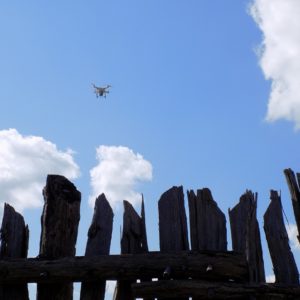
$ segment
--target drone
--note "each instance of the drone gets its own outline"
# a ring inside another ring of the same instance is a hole
[[[111,85],[107,85],[103,87],[98,87],[94,84],[92,84],[94,88],[94,92],[95,92],[97,99],[98,97],[102,97],[106,98],[106,96],[109,92],[109,87],[110,89]]]

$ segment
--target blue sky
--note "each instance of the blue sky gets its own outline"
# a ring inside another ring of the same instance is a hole
[[[76,1],[26,2],[12,1],[0,4],[0,101],[1,107],[0,130],[0,157],[0,184],[0,202],[17,203],[31,229],[30,256],[37,256],[42,198],[40,187],[44,184],[47,173],[60,173],[68,176],[82,193],[81,220],[76,253],[82,256],[85,247],[86,235],[93,211],[88,200],[100,191],[108,192],[115,209],[115,222],[112,252],[118,253],[119,229],[122,212],[121,201],[127,196],[136,204],[136,193],[144,192],[150,250],[158,250],[158,227],[157,202],[161,194],[173,185],[183,185],[185,190],[209,187],[223,212],[237,203],[240,196],[247,188],[258,193],[258,217],[260,222],[269,202],[269,189],[282,190],[282,201],[290,223],[294,223],[290,199],[282,170],[288,166],[299,172],[299,154],[300,94],[297,87],[300,70],[297,58],[300,51],[299,23],[296,12],[299,12],[299,2],[275,0],[271,3],[265,0],[249,1],[196,0],[186,1],[128,1]],[[111,84],[112,88],[106,99],[96,99],[91,83],[100,85]],[[267,275],[272,273],[268,251],[264,245]],[[17,199],[11,190],[17,190],[29,199]],[[91,178],[90,172],[93,168],[101,171],[101,175]],[[295,255],[300,262],[300,251],[294,248]],[[256,5],[251,14],[248,7],[251,3]],[[39,166],[38,173],[32,166]],[[96,148],[100,156],[96,159]],[[130,175],[123,171],[131,170]]]

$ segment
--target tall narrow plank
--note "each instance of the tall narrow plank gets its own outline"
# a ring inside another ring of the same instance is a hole
[[[231,229],[232,245],[232,249],[237,252],[245,253],[246,249],[246,241],[247,221],[251,205],[253,201],[251,196],[247,190],[246,193],[241,196],[238,204],[233,208],[229,210],[230,225]]]
[[[191,246],[192,250],[202,250],[223,251],[227,251],[227,241],[226,222],[226,218],[223,212],[218,208],[217,203],[213,199],[211,192],[207,187],[203,189],[198,189],[196,196],[193,190],[187,192],[188,196],[190,220],[190,228]]]
[[[95,201],[94,213],[91,225],[88,232],[88,239],[85,254],[85,256],[90,257],[101,255],[105,255],[109,254],[112,234],[113,224],[113,219],[114,215],[111,207],[104,194],[101,194]],[[81,291],[80,300],[103,300],[105,296],[106,281],[97,281],[95,282],[83,282],[81,286]]]
[[[183,187],[181,186],[177,187],[175,186],[163,193],[158,202],[159,214],[159,228],[160,248],[161,252],[166,253],[172,253],[181,251],[185,250],[189,250],[188,236],[187,229],[187,222],[184,204],[184,198]]]
[[[121,254],[132,254],[145,253],[147,250],[145,242],[146,240],[146,236],[145,223],[142,217],[140,217],[133,207],[128,201],[124,201],[123,228],[121,243]],[[125,280],[121,280],[117,282],[113,299],[116,300],[132,300],[134,299],[131,288],[131,284],[135,281]],[[142,202],[142,213],[143,211],[143,200]]]
[[[270,194],[271,202],[269,206],[264,215],[264,228],[269,249],[273,265],[274,273],[275,273],[276,283],[285,284],[299,284],[299,275],[297,267],[292,253],[289,244],[287,232],[283,220],[281,199],[277,191],[271,190]]]
[[[149,251],[148,246],[147,236],[146,227],[145,207],[144,202],[144,197],[142,193],[141,215],[141,223],[142,233],[141,248],[143,253],[147,253]],[[147,282],[152,281],[152,278],[150,277],[144,276],[140,278],[141,283],[142,282]],[[153,297],[145,297],[144,300],[149,300],[154,299]]]
[[[298,230],[298,236],[297,236],[299,243],[300,241],[299,233],[300,231],[300,190],[299,186],[300,182],[300,173],[297,173],[297,180],[295,174],[291,169],[285,169],[284,172],[287,182],[291,196],[292,203],[296,222]]]
[[[245,253],[249,266],[250,282],[257,283],[265,282],[265,276],[264,265],[259,226],[256,215],[257,205],[257,194],[255,194],[250,191],[246,191],[240,198],[239,202],[233,209],[229,210],[232,241],[232,247],[235,252]]]
[[[246,256],[249,266],[249,277],[251,283],[265,283],[265,274],[263,256],[259,226],[257,219],[257,194],[249,193],[248,196],[252,199],[251,204],[249,208],[249,213],[247,221],[246,238],[246,251],[245,249]]]
[[[159,212],[159,227],[160,249],[161,253],[174,253],[186,250],[189,250],[188,235],[187,226],[187,222],[184,203],[184,195],[182,186],[177,187],[173,186],[172,188],[163,193],[159,200],[158,204]],[[170,266],[165,266],[165,270],[162,276],[168,279],[176,277],[172,274],[172,270]],[[178,298],[175,294],[172,300],[186,300],[186,298]]]
[[[124,201],[123,230],[121,242],[121,254],[130,254],[143,253],[142,243],[143,237],[143,229],[142,218],[138,214],[133,207],[128,201]]]
[[[59,175],[48,175],[47,178],[46,185],[43,191],[44,201],[45,201],[41,221],[42,227],[40,245],[40,256],[44,258],[59,258],[75,255],[75,246],[77,238],[78,226],[80,218],[80,207],[81,195],[74,185],[74,184],[64,177]],[[37,291],[37,299],[40,300],[69,300],[73,299],[73,285],[61,283],[53,285],[47,284],[38,284]]]
[[[28,228],[25,224],[23,216],[15,211],[13,207],[5,203],[4,207],[4,211],[0,235],[0,259],[7,258],[27,258],[29,232]],[[29,300],[27,284],[10,284],[0,286],[0,299],[3,300],[19,299],[20,300]]]
[[[147,239],[146,224],[145,211],[144,198],[142,193],[141,215],[141,228],[142,232],[141,234],[142,238],[141,243],[141,247],[143,252],[148,252],[148,243]]]

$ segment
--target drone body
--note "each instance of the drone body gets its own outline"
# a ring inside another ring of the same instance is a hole
[[[95,92],[97,99],[98,97],[102,97],[106,98],[106,96],[109,92],[109,87],[110,89],[111,85],[107,85],[103,87],[98,87],[94,84],[92,84],[94,88],[94,92]]]

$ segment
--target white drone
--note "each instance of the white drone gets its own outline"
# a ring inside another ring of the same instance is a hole
[[[94,88],[94,91],[97,97],[98,99],[98,97],[102,97],[106,98],[106,96],[109,92],[109,87],[110,89],[111,85],[107,85],[104,87],[98,87],[94,84],[92,84]]]

